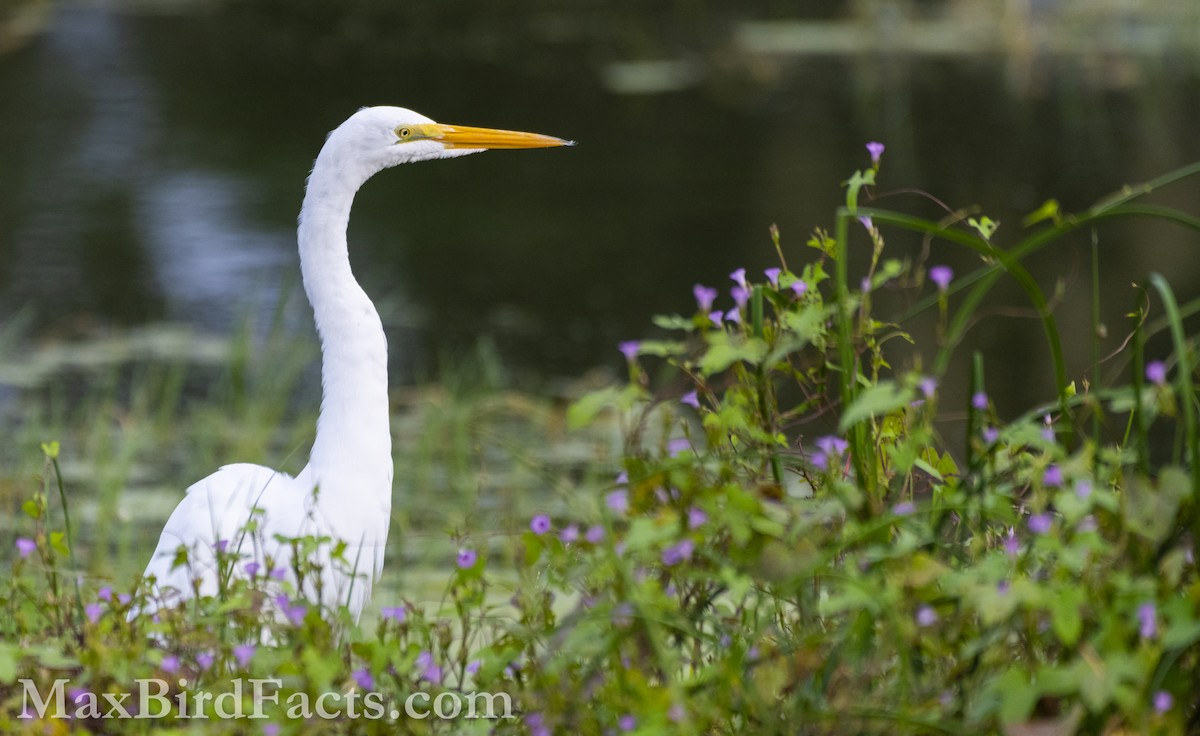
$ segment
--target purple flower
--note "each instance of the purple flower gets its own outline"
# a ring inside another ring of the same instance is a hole
[[[815,443],[819,449],[827,455],[841,455],[845,453],[848,448],[848,442],[841,438],[831,435],[816,438]]]
[[[1028,527],[1032,533],[1040,535],[1049,532],[1052,526],[1053,520],[1052,516],[1048,513],[1041,513],[1031,515],[1028,521]]]
[[[984,441],[988,444],[996,442],[999,436],[999,430],[994,427],[985,427],[982,433]]]
[[[1086,479],[1078,479],[1075,484],[1075,493],[1078,498],[1082,500],[1089,498],[1093,490],[1092,483]]]
[[[38,547],[34,540],[22,537],[16,539],[15,544],[16,548],[21,559],[25,559]]]
[[[694,543],[689,539],[684,539],[677,543],[667,548],[662,553],[661,558],[664,565],[673,566],[691,558],[694,550]]]
[[[112,590],[111,586],[103,586],[97,593],[97,597],[102,600],[106,601],[111,602],[112,598]]]
[[[457,554],[456,563],[459,568],[464,569],[469,569],[474,567],[477,561],[478,556],[476,551],[472,549],[460,549]]]
[[[915,512],[915,505],[910,501],[904,501],[893,506],[892,513],[897,516],[905,516]]]
[[[619,351],[624,355],[627,361],[631,363],[635,361],[638,355],[640,348],[640,342],[635,340],[633,341],[624,341],[619,343],[618,346]]]
[[[710,312],[708,316],[713,325],[718,327],[722,325],[724,320],[724,312],[721,310],[715,310]]]
[[[278,568],[275,568],[270,571],[269,576],[276,580],[284,580],[287,575],[287,569],[282,567]]]
[[[603,526],[599,525],[594,525],[589,528],[585,534],[585,538],[587,542],[594,545],[599,543],[605,538],[605,530]]]
[[[1154,709],[1159,715],[1164,714],[1172,708],[1174,703],[1172,694],[1164,690],[1159,690],[1154,695],[1152,700]]]
[[[678,723],[684,720],[686,716],[686,710],[680,703],[674,703],[668,711],[668,717],[671,722]]]
[[[292,604],[287,606],[284,610],[285,615],[292,625],[297,626],[302,625],[307,612],[307,607],[301,604]]]
[[[782,269],[777,267],[772,267],[764,270],[764,275],[765,275],[773,288],[778,288],[778,280],[781,273],[782,273]]]
[[[632,714],[627,714],[620,717],[618,721],[618,725],[621,731],[629,732],[635,729],[637,724],[636,718]]]
[[[741,288],[748,291],[748,285],[745,276],[746,272],[746,268],[738,268],[729,274],[730,279],[734,281]]]
[[[381,616],[386,620],[390,620],[399,623],[406,621],[407,612],[405,606],[396,606],[394,607],[385,607],[381,608]]]
[[[680,403],[691,406],[697,409],[700,409],[700,403],[698,397],[698,392],[694,390],[684,395],[680,400]]]
[[[215,660],[214,654],[207,651],[196,654],[196,662],[199,668],[203,671],[207,671],[213,664]]]
[[[811,454],[809,458],[812,465],[819,470],[823,471],[828,469],[828,457],[826,453],[818,451]]]
[[[552,524],[550,518],[546,515],[540,514],[533,517],[530,523],[530,527],[533,532],[538,535],[542,535],[550,531]]]
[[[1145,375],[1147,380],[1156,385],[1165,385],[1167,370],[1164,362],[1156,360],[1146,364],[1145,369]]]
[[[953,278],[953,271],[950,267],[943,265],[937,265],[930,268],[928,272],[929,279],[938,287],[939,291],[944,292],[947,290]]]
[[[243,569],[248,576],[252,578],[256,577],[257,574],[261,568],[260,563],[254,561],[250,561],[245,564]]]
[[[985,411],[988,407],[988,396],[982,391],[974,393],[971,399],[971,404],[976,410]]]
[[[932,377],[925,377],[920,380],[918,385],[923,395],[927,398],[933,398],[937,388],[938,384],[937,380]]]
[[[1060,487],[1064,481],[1063,473],[1060,467],[1055,464],[1050,464],[1045,470],[1043,478],[1043,485],[1050,487]]]
[[[731,289],[731,295],[739,309],[744,309],[750,297],[750,292],[747,288],[740,286],[736,286]],[[733,312],[730,313],[732,316]]]
[[[693,293],[698,306],[698,310],[705,313],[709,312],[718,294],[717,289],[704,286],[700,284],[696,284],[693,289]]]
[[[859,216],[857,219],[863,226],[866,230],[871,231],[874,229],[873,223],[872,219],[868,216]]]
[[[434,661],[431,653],[427,651],[423,651],[419,653],[415,664],[420,671],[420,677],[428,681],[434,685],[440,684],[442,679],[442,670]]]
[[[869,293],[872,289],[872,281],[870,276],[864,276],[860,282],[860,289],[864,294]]]
[[[1006,553],[1011,557],[1015,557],[1019,552],[1019,542],[1015,534],[1015,528],[1010,527],[1004,543]]]
[[[281,730],[280,724],[275,723],[267,723],[263,725],[263,731],[262,729],[263,736],[278,736]]]
[[[807,290],[807,283],[801,280],[797,280],[790,285],[790,288],[793,292],[795,297],[799,297],[805,294]]]
[[[613,625],[619,627],[627,627],[633,622],[633,608],[631,604],[627,602],[623,602],[614,607],[611,617]]]
[[[578,540],[580,535],[578,526],[574,524],[570,524],[559,533],[559,538],[562,543],[567,544],[573,543]]]
[[[478,659],[472,661],[466,666],[465,671],[466,674],[473,677],[477,674],[482,665],[482,661]]]
[[[739,310],[735,309],[732,309],[725,313],[725,320],[730,323],[737,324],[742,324],[742,318]]]
[[[256,651],[255,645],[251,644],[242,644],[234,647],[233,652],[234,656],[240,667],[245,668],[249,665]]]
[[[627,512],[629,508],[628,493],[627,489],[618,489],[607,494],[605,498],[605,505],[612,511],[619,514],[623,514]]]
[[[544,718],[541,713],[535,712],[525,714],[524,721],[529,730],[530,736],[550,736],[551,732],[549,728],[545,723]]]
[[[89,603],[84,608],[85,615],[89,622],[93,624],[97,623],[104,610],[103,606],[98,603]]]
[[[689,509],[687,514],[688,520],[688,529],[694,529],[702,525],[707,522],[708,518],[707,514],[702,510],[694,506]]]
[[[867,142],[866,147],[871,157],[873,165],[878,166],[881,157],[885,150],[885,144],[878,142]]]
[[[1157,633],[1157,611],[1154,602],[1148,602],[1140,605],[1137,611],[1137,617],[1140,623],[1139,634],[1142,639],[1151,639],[1155,637]]]
[[[358,687],[367,691],[373,690],[374,686],[374,679],[368,668],[364,667],[352,673],[353,679]]]
[[[667,452],[670,457],[674,457],[691,449],[690,441],[686,438],[675,438],[667,441]]]
[[[123,593],[117,595],[118,602],[122,605],[126,605],[130,603],[132,599],[132,595]]]
[[[916,623],[921,627],[928,627],[934,625],[938,620],[938,616],[935,610],[929,606],[921,606],[916,613]]]
[[[178,671],[180,663],[177,655],[169,654],[162,658],[160,665],[162,671],[170,674]]]
[[[220,539],[216,541],[215,546],[216,551],[218,554],[222,554],[226,552],[230,540]]]

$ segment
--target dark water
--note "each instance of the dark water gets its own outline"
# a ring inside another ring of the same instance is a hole
[[[409,379],[481,336],[496,340],[509,364],[548,377],[617,362],[616,341],[645,334],[654,313],[692,309],[693,282],[727,286],[729,270],[773,265],[767,226],[778,222],[791,260],[803,261],[810,228],[830,224],[844,178],[866,164],[865,141],[887,143],[882,189],[920,188],[955,206],[979,203],[1011,238],[1022,216],[1051,195],[1075,210],[1119,186],[1200,158],[1200,54],[1195,49],[1134,60],[1060,60],[1019,71],[1003,59],[774,58],[721,45],[711,24],[646,23],[629,31],[632,58],[686,59],[656,94],[629,94],[612,59],[620,54],[588,34],[562,32],[560,18],[486,32],[477,22],[452,44],[398,25],[391,44],[387,27],[338,29],[351,39],[323,44],[321,16],[278,26],[245,12],[150,16],[68,5],[33,43],[0,59],[0,319],[32,307],[36,334],[67,337],[104,327],[173,319],[224,332],[240,315],[269,314],[285,293],[293,296],[288,313],[303,327],[307,308],[297,299],[294,224],[305,176],[326,132],[362,104],[399,104],[446,122],[524,129],[577,139],[578,148],[483,155],[386,171],[361,191],[351,226],[351,249],[357,272],[388,323],[397,378]],[[1101,232],[1109,344],[1133,298],[1128,284],[1151,270],[1166,271],[1185,298],[1196,293],[1200,241],[1179,229],[1138,224]],[[1007,308],[1025,306],[1018,291],[999,289],[996,311],[973,330],[970,345],[985,350],[993,387],[1018,400],[1050,397],[1048,356],[1035,324]],[[1061,276],[1068,285],[1060,311],[1075,374],[1088,362],[1086,235],[1030,264],[1048,291]],[[1189,181],[1157,199],[1200,212],[1200,183]],[[925,199],[901,194],[882,203],[936,218],[940,211]],[[964,273],[974,266],[970,257],[936,243],[932,258]],[[895,235],[902,254],[917,246]]]

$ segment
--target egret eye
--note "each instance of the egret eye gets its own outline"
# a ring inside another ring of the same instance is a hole
[[[407,127],[402,127],[397,129],[397,134],[401,140],[405,140],[409,139],[412,135],[412,130]]]

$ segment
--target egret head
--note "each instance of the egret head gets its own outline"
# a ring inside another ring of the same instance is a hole
[[[362,108],[331,133],[325,149],[331,149],[341,165],[361,170],[368,177],[381,169],[410,162],[459,156],[490,149],[538,148],[573,145],[571,141],[538,134],[445,124],[440,124],[414,111],[399,107],[379,106]]]

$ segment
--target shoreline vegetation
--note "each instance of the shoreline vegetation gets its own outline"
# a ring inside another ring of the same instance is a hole
[[[1099,323],[1101,234],[1112,220],[1153,217],[1200,239],[1200,217],[1156,203],[1160,191],[1200,172],[1200,162],[1117,192],[1076,213],[1050,200],[1005,232],[977,208],[948,211],[939,222],[884,208],[876,198],[886,147],[871,142],[831,221],[800,238],[772,230],[777,264],[755,274],[739,267],[721,284],[695,284],[691,314],[659,315],[641,338],[615,345],[627,379],[567,390],[568,400],[519,392],[486,348],[430,385],[392,392],[397,477],[394,544],[373,607],[361,622],[311,603],[271,570],[218,546],[221,590],[150,618],[134,616],[146,593],[111,560],[139,559],[146,539],[124,514],[162,494],[172,503],[189,480],[225,461],[263,461],[294,471],[310,442],[315,409],[301,399],[315,344],[280,329],[240,332],[214,358],[216,379],[197,389],[182,362],[114,369],[71,401],[61,386],[25,402],[3,457],[7,576],[0,588],[0,730],[39,733],[44,724],[28,714],[26,681],[47,692],[66,677],[71,708],[152,680],[211,717],[204,721],[168,713],[167,724],[190,733],[245,733],[246,724],[218,717],[217,700],[263,711],[262,734],[308,733],[315,721],[294,717],[278,704],[362,691],[398,704],[414,694],[503,693],[514,705],[511,720],[362,718],[342,708],[319,723],[326,733],[564,733],[1195,733],[1200,731],[1200,581],[1194,551],[1200,532],[1200,438],[1191,325],[1200,301],[1177,304],[1168,277],[1138,278],[1127,325]],[[1003,417],[988,394],[986,356],[975,354],[965,396],[946,391],[947,368],[986,292],[1003,280],[1017,284],[1035,313],[1050,359],[1035,369],[1055,376],[1056,394]],[[1053,305],[1022,262],[1067,238],[1092,232],[1092,333],[1125,332],[1121,350],[1068,373]],[[879,312],[885,291],[909,294],[908,312],[938,315],[932,343],[916,345],[901,315]],[[64,732],[144,732],[150,721],[108,721],[89,711],[58,723]],[[890,256],[888,238],[914,231],[937,245],[919,258]],[[957,273],[940,260],[946,248],[966,248],[978,257],[974,269]],[[278,678],[276,703],[232,683]],[[943,436],[946,413],[965,415],[961,437]],[[298,550],[315,549],[332,541],[299,537]],[[867,275],[851,281],[850,260]]]

